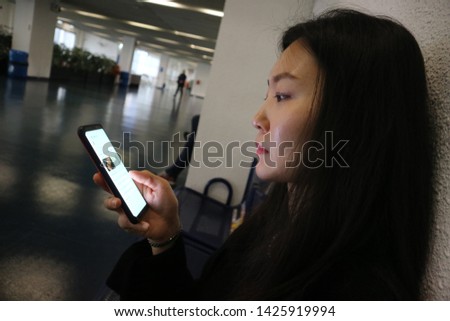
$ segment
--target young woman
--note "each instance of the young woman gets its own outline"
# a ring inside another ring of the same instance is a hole
[[[415,38],[401,25],[389,19],[371,16],[350,10],[334,10],[310,21],[293,26],[284,33],[281,44],[282,53],[269,75],[267,95],[253,122],[257,132],[256,142],[259,161],[255,170],[259,177],[274,183],[264,205],[238,228],[208,262],[200,279],[192,280],[186,266],[178,216],[178,205],[169,185],[161,178],[148,172],[131,172],[151,208],[143,221],[136,225],[130,224],[120,209],[120,200],[109,198],[104,206],[119,213],[119,226],[150,239],[135,244],[125,252],[108,280],[108,284],[125,299],[146,299],[169,300],[173,299],[360,300],[413,300],[421,298],[421,284],[427,262],[432,214],[432,145],[429,121],[427,86],[423,58]],[[93,177],[97,184],[105,186],[102,178],[97,174]]]

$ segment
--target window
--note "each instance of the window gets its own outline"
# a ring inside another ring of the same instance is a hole
[[[54,43],[63,46],[67,48],[72,49],[75,47],[75,33],[66,31],[66,30],[60,28],[56,28],[55,30],[54,39]]]
[[[131,74],[141,75],[145,75],[151,78],[153,77],[157,77],[159,69],[160,59],[160,55],[153,54],[141,49],[135,49],[131,69]]]

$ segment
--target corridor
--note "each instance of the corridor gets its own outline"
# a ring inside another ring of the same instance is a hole
[[[122,143],[125,164],[134,169],[139,166],[159,173],[171,160],[172,156],[164,147],[172,140],[175,132],[190,131],[191,116],[200,113],[203,99],[190,96],[186,92],[181,100],[173,100],[173,89],[168,87],[165,92],[147,85],[135,89],[113,88],[84,88],[37,80],[16,80],[0,77],[0,198],[2,220],[0,226],[0,300],[97,300],[104,294],[104,282],[120,254],[135,238],[119,229],[116,223],[116,214],[103,208],[105,193],[93,184],[92,177],[95,169],[77,137],[77,126],[93,123],[102,123],[112,140]],[[186,176],[184,172],[177,183],[182,184]]]

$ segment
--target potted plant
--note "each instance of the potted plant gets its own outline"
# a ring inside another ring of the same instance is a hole
[[[56,44],[54,46],[52,64],[51,79],[68,81],[86,84],[89,85],[113,85],[115,74],[114,74],[116,63],[112,60],[104,56],[98,56],[80,48],[75,48],[71,50]]]
[[[0,31],[0,76],[5,76],[7,73],[8,68],[9,52],[11,48],[12,44],[12,35],[8,33],[1,30]]]

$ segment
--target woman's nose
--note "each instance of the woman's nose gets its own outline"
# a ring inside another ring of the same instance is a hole
[[[263,132],[267,132],[269,129],[269,123],[265,113],[264,104],[263,104],[253,118],[252,124],[256,129],[261,131]]]

